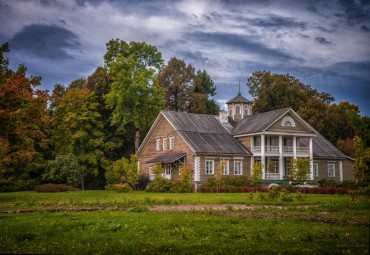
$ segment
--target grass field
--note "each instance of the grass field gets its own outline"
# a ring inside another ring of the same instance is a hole
[[[213,194],[172,194],[139,192],[129,193],[114,193],[103,191],[77,191],[71,192],[50,194],[30,192],[0,193],[0,211],[27,208],[36,208],[38,212],[28,213],[0,214],[0,253],[10,253],[105,254],[109,253],[140,254],[245,254],[249,253],[262,254],[368,254],[369,226],[346,223],[338,223],[332,224],[308,221],[298,216],[305,215],[369,221],[369,204],[363,201],[356,205],[349,203],[347,195],[307,195],[305,202],[257,201],[247,199],[246,194],[229,193]],[[152,212],[147,210],[145,206],[173,204],[244,204],[283,205],[289,209],[281,210],[274,208],[258,208],[257,213],[283,214],[290,217],[281,219],[275,218],[258,219],[247,217],[242,217],[230,209],[226,215],[216,211],[164,212]],[[57,207],[95,207],[93,206],[132,207],[126,211],[113,210],[88,212],[63,212],[53,213],[40,211],[44,208]],[[298,208],[297,205],[313,205],[308,208]]]

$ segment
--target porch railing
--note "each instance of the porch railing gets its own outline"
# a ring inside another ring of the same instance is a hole
[[[265,146],[265,152],[272,152],[279,153],[279,146]],[[298,154],[308,154],[310,150],[309,151],[309,147],[297,147],[296,150]],[[283,153],[293,153],[293,146],[283,146]],[[263,150],[261,150],[261,146],[254,146],[253,148],[253,152],[255,152],[259,153]]]
[[[279,180],[280,178],[280,174],[278,173],[265,173],[265,179],[270,180]]]
[[[297,147],[297,153],[309,153],[310,152],[309,147]]]

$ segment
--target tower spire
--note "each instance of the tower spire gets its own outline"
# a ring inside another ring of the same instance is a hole
[[[239,81],[239,87],[238,96],[241,96],[240,89],[240,79]]]

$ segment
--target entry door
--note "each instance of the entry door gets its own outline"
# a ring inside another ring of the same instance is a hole
[[[169,179],[171,179],[171,164],[165,164],[165,169],[164,178]]]

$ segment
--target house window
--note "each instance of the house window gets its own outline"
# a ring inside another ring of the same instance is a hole
[[[279,161],[277,160],[272,160],[269,165],[269,169],[268,169],[270,173],[279,173]]]
[[[160,142],[160,138],[157,138],[156,143],[156,147],[158,151],[159,151],[161,147]]]
[[[155,173],[154,175],[152,167],[149,167],[149,174],[150,180],[154,180],[154,179]]]
[[[170,149],[174,149],[174,137],[172,136],[170,136]]]
[[[291,138],[287,138],[283,139],[285,140],[285,146],[290,147],[294,146],[293,145],[293,139]]]
[[[223,160],[227,161],[226,162],[226,164],[227,165],[223,166],[223,175],[229,175],[229,160],[227,159],[221,159],[220,162],[221,165]]]
[[[244,105],[244,115],[249,115],[248,110],[248,106],[246,105]]]
[[[261,137],[255,137],[255,146],[261,146]]]
[[[316,178],[318,175],[318,163],[313,163],[313,174]]]
[[[242,161],[238,160],[235,160],[234,163],[234,175],[242,175]]]
[[[232,113],[232,108],[230,106],[229,110],[229,114],[231,117]]]
[[[214,160],[212,159],[206,159],[205,162],[205,173],[208,174],[214,174]]]
[[[279,142],[277,137],[271,137],[271,146],[279,146]]]
[[[335,163],[328,163],[328,177],[335,177]]]
[[[235,114],[241,114],[241,109],[239,105],[237,105],[236,108]]]
[[[171,164],[166,164],[165,167],[165,178],[166,178],[170,179],[171,177]]]
[[[167,148],[167,137],[163,137],[163,150],[166,150]]]

